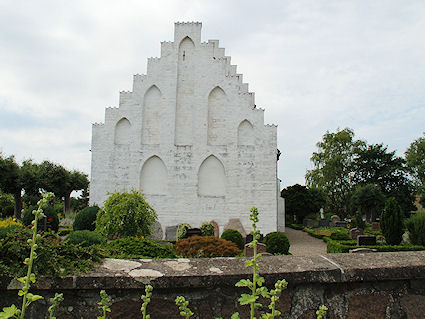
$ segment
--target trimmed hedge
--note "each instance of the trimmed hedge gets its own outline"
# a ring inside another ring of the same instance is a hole
[[[222,233],[221,238],[222,239],[235,243],[237,247],[241,250],[245,249],[244,248],[245,243],[243,237],[239,231],[232,229],[227,229]]]
[[[297,230],[303,230],[304,228],[305,227],[301,224],[288,224],[287,226],[290,228]]]
[[[215,229],[213,224],[209,222],[205,222],[201,225],[200,229],[203,237],[204,236],[215,236]]]
[[[335,240],[351,240],[350,236],[347,233],[343,232],[336,232],[331,234],[330,239]]]
[[[93,231],[87,230],[79,230],[73,232],[69,235],[66,238],[69,243],[76,244],[80,244],[85,247],[91,246],[93,245],[102,244],[106,243],[106,237],[100,234]]]
[[[263,242],[266,246],[266,250],[268,253],[275,254],[283,254],[287,255],[289,252],[290,245],[289,241],[287,237],[284,233],[276,231],[277,232],[272,232],[266,235],[263,241]]]
[[[386,252],[409,251],[420,251],[425,250],[425,246],[401,245],[386,245],[364,246],[366,245],[359,246],[348,241],[340,242],[333,240],[327,240],[327,253],[348,253],[350,249],[363,248],[375,249],[379,252]]]
[[[145,257],[154,258],[175,258],[176,256],[171,246],[163,245],[159,244],[154,241],[138,237],[127,237],[114,240],[105,245],[105,253],[107,257],[128,259],[133,258],[141,258]]]
[[[96,226],[95,224],[96,220],[97,212],[101,209],[97,206],[91,206],[85,208],[78,214],[77,214],[73,223],[73,229],[76,230],[87,230],[94,231]]]

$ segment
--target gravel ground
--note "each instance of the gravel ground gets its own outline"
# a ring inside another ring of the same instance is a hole
[[[285,233],[289,240],[290,244],[290,253],[295,256],[300,256],[321,255],[326,254],[326,243],[320,239],[315,238],[302,231],[296,230],[286,227],[285,229]]]

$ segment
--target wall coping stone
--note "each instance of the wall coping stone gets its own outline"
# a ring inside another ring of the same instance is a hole
[[[39,277],[30,289],[39,290],[70,290],[81,289],[88,290],[111,289],[142,289],[146,284],[150,284],[157,289],[180,288],[189,288],[193,289],[217,286],[225,287],[234,285],[238,280],[252,276],[251,268],[244,268],[244,261],[249,258],[204,258],[202,259],[136,259],[130,260],[106,259],[90,273],[63,277]],[[285,279],[292,285],[310,283],[335,283],[365,281],[404,280],[425,278],[425,251],[417,252],[397,252],[354,254],[329,254],[313,256],[265,256],[260,265],[261,275],[265,277],[266,282],[274,282],[279,279]],[[6,277],[0,277],[0,290],[15,290],[20,289],[21,285],[17,280]]]

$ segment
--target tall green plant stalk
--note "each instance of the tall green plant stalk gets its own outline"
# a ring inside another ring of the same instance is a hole
[[[143,301],[141,309],[142,315],[143,317],[141,318],[146,319],[150,319],[150,315],[146,313],[147,311],[147,307],[151,300],[150,298],[152,295],[153,288],[151,285],[147,285],[145,288],[145,294],[147,295],[142,295],[141,298]]]
[[[111,310],[109,307],[109,306],[111,299],[108,295],[105,290],[101,290],[100,292],[101,300],[98,304],[102,310],[103,314],[102,316],[98,316],[97,319],[106,319],[106,314],[107,312],[111,312]]]

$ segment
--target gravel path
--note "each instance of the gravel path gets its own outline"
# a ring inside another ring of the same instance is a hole
[[[295,256],[300,256],[321,255],[326,254],[326,243],[320,239],[315,238],[302,231],[296,230],[286,227],[285,229],[285,233],[289,240],[290,244],[290,253]]]

